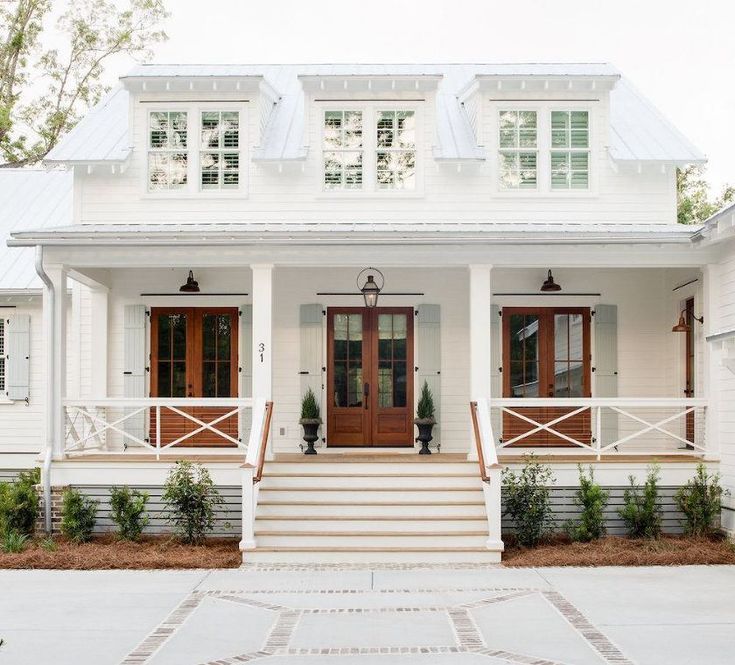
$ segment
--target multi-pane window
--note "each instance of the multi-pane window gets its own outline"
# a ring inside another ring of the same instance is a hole
[[[394,189],[411,190],[415,188],[416,182],[416,121],[414,111],[392,110],[394,111],[378,111],[376,119],[376,177],[378,189]]]
[[[202,111],[201,116],[200,174],[200,186],[202,190],[227,190],[238,189],[240,184],[240,120],[238,111]]]
[[[4,393],[5,391],[6,376],[5,339],[5,319],[0,318],[0,392]]]
[[[178,111],[151,111],[149,115],[148,176],[148,186],[151,191],[171,190],[185,188],[187,184],[188,152],[188,141],[187,130],[188,120],[186,112]]]
[[[324,161],[324,188],[328,190],[358,190],[362,188],[363,182],[363,146],[362,111],[326,111],[324,115],[323,157]]]
[[[589,189],[590,170],[589,111],[551,111],[551,147],[550,160],[552,189]]]
[[[500,184],[503,189],[537,189],[537,115],[536,111],[504,110],[499,112],[499,144]]]

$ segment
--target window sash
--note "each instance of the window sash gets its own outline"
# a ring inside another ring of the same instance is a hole
[[[498,147],[499,181],[500,187],[505,190],[536,190],[538,185],[538,119],[536,110],[500,109],[498,113]]]
[[[416,118],[414,110],[377,110],[374,126],[375,130],[376,183],[379,190],[413,190],[416,186]]]
[[[364,179],[364,151],[363,114],[361,110],[344,110],[325,110],[323,115],[322,134],[323,156],[323,175],[322,182],[325,190],[362,190]]]
[[[188,111],[151,110],[149,114],[148,143],[148,170],[147,174],[149,191],[155,191],[178,190],[186,188],[188,184],[188,131]]]
[[[200,150],[199,155],[199,186],[202,191],[239,189],[240,184],[241,161],[240,156],[240,111],[202,110],[199,115]]]
[[[555,190],[588,190],[590,186],[590,124],[589,110],[552,110],[550,114],[550,189]]]

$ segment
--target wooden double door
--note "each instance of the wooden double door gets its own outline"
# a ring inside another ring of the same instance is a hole
[[[238,396],[238,308],[151,308],[151,373],[150,388],[152,397],[181,398],[229,398]],[[198,423],[169,409],[161,408],[161,445],[169,444],[202,427]],[[177,446],[234,446],[235,444],[211,430],[206,429],[185,438]],[[226,407],[196,406],[181,410],[208,424],[233,409]],[[211,426],[236,439],[238,435],[238,416],[231,416]],[[155,408],[150,413],[150,441],[155,442],[158,431]]]
[[[539,423],[546,424],[576,409],[560,407],[522,407],[523,398],[585,398],[591,396],[590,309],[586,308],[509,307],[503,309],[503,397],[519,398],[517,412]],[[554,430],[587,445],[591,443],[591,421],[589,409],[552,425]],[[569,446],[573,443],[551,432],[543,430],[517,440],[516,446]],[[503,413],[503,440],[508,441],[538,427],[512,414]]]
[[[327,313],[328,328],[327,341],[327,445],[331,447],[352,446],[413,446],[413,398],[414,384],[413,347],[413,308],[398,307],[352,308],[328,308]]]

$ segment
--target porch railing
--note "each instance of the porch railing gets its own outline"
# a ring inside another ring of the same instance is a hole
[[[701,398],[492,398],[488,401],[491,423],[488,432],[495,432],[495,448],[506,453],[520,452],[526,447],[541,455],[553,448],[554,455],[567,452],[587,454],[598,459],[623,455],[651,456],[660,455],[715,456],[717,451],[707,448],[706,429],[707,400]]]
[[[149,452],[158,458],[167,451],[179,446],[187,446],[187,453],[204,452],[207,444],[197,443],[197,437],[205,436],[221,445],[224,444],[247,450],[246,436],[252,419],[253,400],[249,398],[107,398],[103,399],[66,399],[63,404],[65,420],[65,453],[104,452],[134,448],[136,452]],[[177,419],[179,426],[174,432],[163,430],[163,424],[168,419]]]

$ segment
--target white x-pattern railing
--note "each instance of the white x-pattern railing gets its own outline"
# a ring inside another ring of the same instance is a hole
[[[64,400],[66,432],[65,453],[74,453],[111,450],[110,441],[116,434],[117,442],[124,448],[135,447],[138,452],[149,451],[159,457],[162,452],[191,441],[196,436],[205,433],[212,434],[242,449],[247,449],[247,444],[241,434],[236,437],[222,428],[222,424],[233,418],[237,418],[239,431],[251,421],[252,398],[107,398],[103,399],[73,400]],[[172,440],[165,440],[161,425],[167,414],[174,414],[194,424],[193,428]],[[209,410],[216,409],[216,415],[204,417],[200,411],[201,406]],[[197,448],[193,447],[186,451],[196,454]],[[155,424],[151,432],[151,419]]]
[[[495,429],[499,434],[496,443],[498,450],[531,445],[534,435],[547,432],[559,441],[560,446],[569,445],[599,458],[621,453],[644,456],[659,454],[676,455],[714,455],[716,451],[708,450],[706,438],[706,420],[707,400],[698,398],[503,398],[488,400],[491,414],[495,421]],[[504,414],[528,424],[528,429],[511,437],[502,437]],[[589,427],[576,425],[562,432],[562,426],[577,416],[586,416]],[[541,418],[538,414],[545,408],[549,408],[550,419]],[[687,424],[688,417],[694,419],[693,427]],[[578,430],[585,430],[585,436],[579,435]],[[695,434],[688,438],[691,428]],[[635,446],[627,445],[635,440]]]

